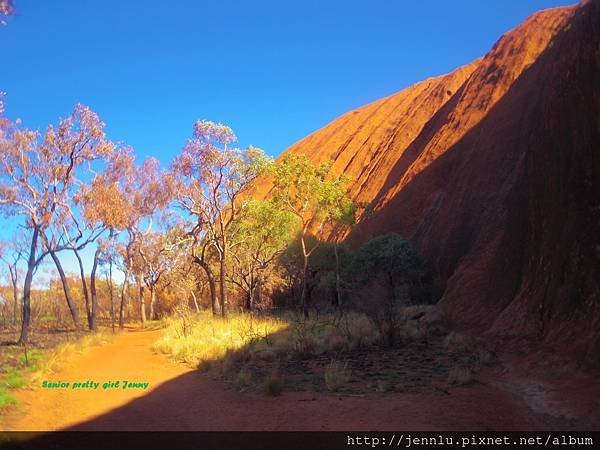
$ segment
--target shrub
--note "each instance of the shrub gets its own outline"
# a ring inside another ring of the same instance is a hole
[[[235,383],[236,386],[239,390],[243,390],[249,386],[251,382],[252,376],[251,372],[249,371],[247,367],[244,366],[239,372],[236,378]]]
[[[325,383],[328,390],[332,392],[336,392],[348,382],[350,378],[350,371],[347,366],[347,363],[343,363],[339,361],[332,359],[325,369],[324,378],[325,376]]]
[[[266,379],[264,385],[264,391],[267,396],[279,396],[283,389],[283,382],[277,370],[273,370],[270,374]]]
[[[481,349],[478,354],[478,360],[480,364],[485,365],[489,365],[493,363],[496,357],[495,353],[491,351],[485,349]]]
[[[448,377],[448,384],[458,385],[459,386],[468,384],[472,382],[473,378],[471,369],[468,367],[457,366],[452,368],[449,372]]]
[[[6,389],[2,387],[0,387],[0,409],[8,405],[14,405],[18,402],[17,401],[15,397],[8,393]]]
[[[390,233],[373,238],[360,248],[356,253],[350,268],[355,287],[366,296],[364,303],[365,311],[372,319],[379,329],[381,336],[385,337],[387,345],[395,346],[397,337],[396,332],[401,319],[400,315],[403,307],[422,299],[411,295],[411,291],[414,286],[421,286],[426,282],[428,271],[425,263],[413,248],[409,241],[394,233]]]
[[[471,353],[476,345],[475,341],[470,336],[463,334],[455,332],[451,332],[445,337],[443,344],[445,350],[449,353]]]
[[[7,373],[4,382],[6,386],[10,389],[14,389],[22,387],[27,383],[21,371],[13,369]]]

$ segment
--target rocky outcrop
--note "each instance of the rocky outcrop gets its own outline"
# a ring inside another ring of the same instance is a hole
[[[373,203],[376,214],[362,219],[348,240],[357,244],[377,234],[394,231],[411,238],[430,262],[439,282],[441,296],[438,309],[441,320],[487,335],[533,338],[552,344],[569,343],[569,353],[581,360],[600,363],[600,27],[600,1],[587,1],[576,6],[540,11],[500,38],[486,56],[450,74],[433,78],[347,114],[292,146],[287,152],[307,154],[314,162],[332,160],[334,170],[352,176],[351,196],[357,201]]]

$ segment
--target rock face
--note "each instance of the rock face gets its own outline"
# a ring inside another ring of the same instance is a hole
[[[377,214],[362,220],[348,240],[357,245],[372,236],[391,231],[410,237],[430,262],[439,282],[441,296],[438,309],[441,319],[457,327],[498,336],[535,337],[552,344],[569,343],[568,353],[588,362],[600,362],[600,1],[593,0],[571,7],[546,10],[533,15],[520,26],[502,36],[486,56],[450,74],[426,80],[392,96],[352,111],[292,146],[286,153],[304,153],[315,162],[333,160],[335,171],[349,174],[353,179],[351,195],[356,201],[373,203]]]

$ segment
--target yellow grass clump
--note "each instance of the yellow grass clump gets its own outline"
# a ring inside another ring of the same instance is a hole
[[[226,355],[238,351],[254,342],[264,340],[268,341],[269,336],[286,328],[288,324],[284,321],[273,317],[248,314],[231,314],[225,317],[217,317],[208,312],[204,312],[189,318],[177,318],[167,319],[164,334],[152,347],[157,351],[169,355],[178,360],[194,366],[224,359]]]

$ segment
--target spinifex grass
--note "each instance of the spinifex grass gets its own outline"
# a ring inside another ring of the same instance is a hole
[[[271,317],[246,314],[231,314],[224,318],[216,317],[209,313],[202,313],[188,318],[168,319],[163,336],[154,344],[153,348],[158,351],[172,356],[176,359],[195,366],[204,363],[223,359],[228,353],[239,350],[254,342],[267,339],[272,335],[286,328],[288,324],[284,321]]]

